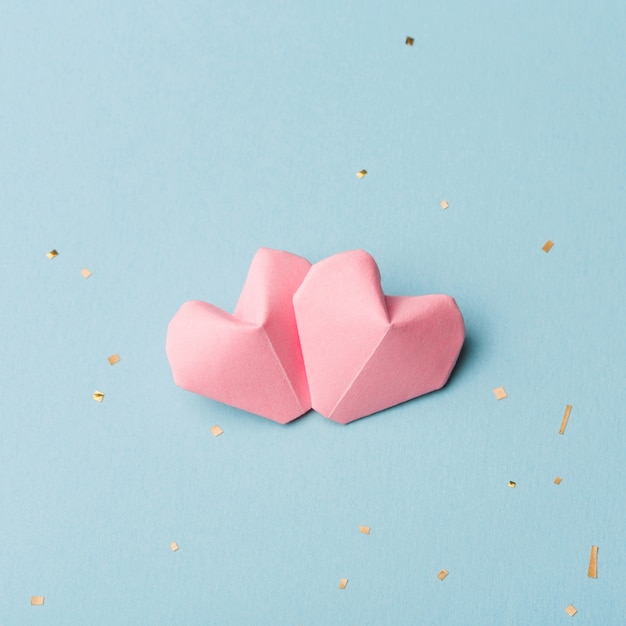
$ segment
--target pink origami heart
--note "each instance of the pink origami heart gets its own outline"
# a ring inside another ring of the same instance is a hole
[[[445,295],[432,295],[415,297],[385,296],[381,290],[379,270],[373,258],[362,249],[338,254],[313,265],[294,295],[294,308],[313,408],[328,418],[344,424],[442,387],[453,369],[464,340],[464,324],[462,316],[453,298]]]
[[[285,424],[307,412],[311,405],[293,307],[292,298],[311,266],[307,259],[285,252],[263,248],[256,252],[233,316],[206,302],[192,301],[183,304],[169,324],[166,343],[166,351],[176,384],[185,389]]]

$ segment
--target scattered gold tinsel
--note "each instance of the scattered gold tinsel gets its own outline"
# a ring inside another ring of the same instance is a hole
[[[559,476],[557,476],[554,481],[554,484],[558,485],[562,482],[562,478]]]
[[[107,358],[108,361],[111,366],[112,366],[120,361],[120,358],[118,354],[116,353]]]
[[[221,429],[219,425],[214,425],[214,426],[210,428],[210,432],[216,437],[220,436],[224,431]]]
[[[359,531],[360,533],[369,535],[370,533],[370,527],[368,526],[359,526]]]
[[[361,179],[365,177],[367,174],[368,173],[367,170],[363,169],[358,172],[357,172],[356,176]]]
[[[447,570],[443,569],[438,573],[437,578],[442,581],[447,577],[449,573]]]
[[[85,279],[89,278],[92,274],[92,272],[87,268],[83,268],[80,273]]]
[[[339,589],[345,589],[346,585],[347,587],[348,579],[346,578],[341,578],[338,585]]]
[[[569,418],[572,409],[572,405],[566,405],[565,411],[563,416],[561,425],[559,430],[559,434],[564,434]]]
[[[407,36],[406,39],[406,45],[411,46],[413,46],[414,42],[414,38],[409,36]]]
[[[31,600],[30,602],[31,606],[43,606],[45,600],[44,596],[31,596]]]
[[[508,485],[511,488],[515,488],[516,486],[516,482],[512,481],[510,481],[509,480]]]
[[[565,608],[565,612],[570,616],[574,616],[577,612],[577,610],[574,606],[570,604]]]
[[[59,255],[56,249],[52,249],[54,250],[49,251],[46,255],[48,259],[52,259]]]
[[[588,571],[588,577],[593,578],[597,578],[597,560],[598,546],[592,546],[591,549],[589,564]]]
[[[447,209],[449,206],[449,205],[448,201],[444,199],[440,203],[440,205],[443,210]]]
[[[94,398],[92,399],[98,402],[101,404],[104,398],[104,393],[99,391],[95,391],[92,397]]]
[[[178,546],[177,542],[172,542],[170,545],[170,550],[174,552],[179,550],[179,544]]]
[[[548,239],[542,248],[544,252],[548,253],[553,246],[554,244],[554,242]]]

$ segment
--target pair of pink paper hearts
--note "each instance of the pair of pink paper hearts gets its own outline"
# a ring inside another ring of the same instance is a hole
[[[455,364],[464,340],[463,318],[453,298],[444,294],[412,297],[383,295],[379,271],[373,258],[363,250],[343,252],[312,265],[305,259],[287,252],[263,248],[255,255],[233,316],[206,302],[192,301],[184,303],[168,325],[166,349],[175,382],[183,388],[284,424],[302,415],[312,408],[331,420],[344,424],[440,388],[445,384]]]

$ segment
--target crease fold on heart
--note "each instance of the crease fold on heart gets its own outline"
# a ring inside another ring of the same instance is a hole
[[[313,408],[329,419],[345,424],[440,388],[446,383],[458,358],[465,336],[463,318],[454,299],[446,295],[406,296],[384,296],[381,286],[379,270],[373,258],[364,250],[354,250],[335,255],[313,265],[294,296],[294,307]]]
[[[292,301],[293,295],[308,271],[310,264],[306,259],[283,251],[261,248],[254,257],[238,302],[232,315],[209,303],[198,301],[185,302],[169,323],[166,344],[166,351],[176,384],[187,390],[262,416],[283,424],[293,420],[310,410],[311,404]]]
[[[406,296],[386,296],[382,291],[380,274],[374,258],[362,249],[337,254],[312,265],[305,259],[287,252],[261,248],[254,257],[238,302],[232,315],[207,302],[189,301],[182,305],[169,324],[166,342],[166,350],[175,382],[183,388],[284,424],[297,418],[312,408],[331,420],[344,424],[438,389],[445,385],[455,365],[465,337],[464,320],[454,299],[446,295]]]

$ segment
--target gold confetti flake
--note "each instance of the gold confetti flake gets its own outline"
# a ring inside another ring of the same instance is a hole
[[[87,268],[83,268],[80,273],[85,279],[89,278],[92,274],[92,272]]]
[[[413,37],[407,36],[406,39],[406,45],[411,46],[413,46],[414,42],[414,38]]]
[[[507,394],[504,388],[503,387],[493,388],[493,392],[497,400],[501,400],[507,398]]]
[[[440,203],[441,208],[444,210],[446,210],[449,206],[449,205],[448,201],[444,199]]]
[[[591,549],[589,564],[588,571],[588,577],[593,578],[597,578],[597,560],[598,546],[592,546]]]
[[[339,589],[345,589],[347,585],[348,581],[348,579],[346,578],[341,578],[338,585]]]
[[[560,427],[559,434],[564,434],[568,421],[572,409],[572,405],[566,405],[565,411],[563,416],[561,425]]]
[[[438,573],[437,578],[442,581],[448,576],[448,571],[444,569],[443,569]]]
[[[223,432],[219,425],[214,425],[214,426],[210,428],[210,432],[216,437],[220,436]]]
[[[367,174],[368,173],[367,170],[363,169],[361,171],[357,172],[356,176],[360,179],[364,178]]]
[[[92,399],[98,402],[101,404],[104,398],[104,393],[99,391],[95,391],[92,397],[94,398]]]
[[[570,616],[574,616],[577,612],[577,610],[574,606],[570,604],[565,608],[565,612]]]
[[[359,526],[359,531],[360,533],[369,535],[370,533],[370,527],[368,526]]]
[[[110,365],[112,366],[120,361],[120,358],[118,354],[116,353],[108,357],[108,359],[107,359]]]
[[[175,552],[179,550],[179,545],[176,543],[178,542],[172,542],[170,545],[170,547],[171,551]]]
[[[54,250],[49,251],[46,255],[48,259],[52,259],[59,255],[56,249],[52,249]]]
[[[554,242],[550,240],[547,240],[545,244],[544,244],[542,248],[544,252],[548,253],[550,251],[554,244]]]
[[[31,606],[43,606],[44,604],[44,600],[45,600],[44,596],[31,596],[31,600],[30,602]]]
[[[510,481],[509,480],[508,485],[511,488],[515,488],[516,486],[516,482],[512,481]]]
[[[557,476],[554,481],[554,484],[559,485],[561,484],[562,480],[562,478],[558,476]]]

